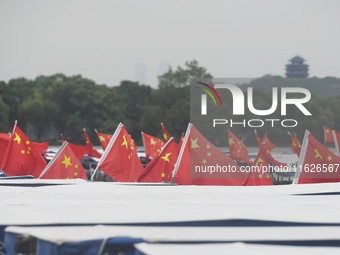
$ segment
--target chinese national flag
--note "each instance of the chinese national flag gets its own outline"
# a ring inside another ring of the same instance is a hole
[[[291,150],[299,156],[300,156],[301,146],[301,144],[296,134],[294,135],[293,135],[290,133],[289,132],[291,143],[292,143]]]
[[[238,165],[233,160],[207,140],[192,124],[189,124],[185,138],[180,151],[174,172],[175,177],[174,178],[175,183],[185,185],[244,185],[247,179],[247,173],[241,173]],[[232,171],[222,172],[213,175],[205,171],[206,167],[223,167],[223,166],[233,170]]]
[[[97,135],[101,145],[104,151],[108,145],[109,142],[112,136],[113,135],[101,133],[96,130],[95,131]]]
[[[174,169],[178,154],[178,145],[174,142],[173,138],[170,138],[156,158],[155,158],[147,165],[142,174],[138,177],[138,182],[170,182],[172,177],[172,173]]]
[[[104,172],[115,180],[121,182],[135,182],[143,171],[144,170],[140,160],[137,154],[134,142],[131,138],[124,125],[120,123],[111,139],[109,144],[101,158],[101,159],[98,163],[96,171],[98,168],[104,171]]]
[[[320,143],[313,135],[306,131],[305,137],[303,142],[302,147],[300,158],[298,164],[296,173],[294,179],[294,183],[315,183],[336,182],[340,182],[340,158]]]
[[[145,150],[146,158],[156,158],[160,152],[165,143],[161,140],[155,137],[150,135],[143,132],[142,133],[142,137]]]
[[[248,151],[246,147],[243,142],[239,139],[229,130],[228,131],[228,138],[230,154],[230,157],[235,160],[246,163],[251,163],[251,159],[250,161],[248,154]]]
[[[86,146],[81,145],[77,145],[67,141],[72,150],[78,159],[83,159],[84,157],[84,155],[88,154],[88,150]],[[60,134],[61,138],[61,139],[63,143],[66,142],[66,140],[63,135],[64,134]]]
[[[65,141],[53,159],[49,163],[42,173],[41,172],[40,178],[45,179],[82,179],[86,180],[88,179],[85,171],[81,163],[76,156],[72,150],[70,145]]]
[[[87,154],[92,157],[99,158],[101,157],[101,153],[96,150],[93,145],[87,133],[85,127],[83,130],[84,136],[86,143],[87,150]]]
[[[165,142],[169,140],[171,136],[169,134],[163,123],[161,123],[162,131],[164,139]]]
[[[0,133],[0,167],[2,164],[3,159],[5,155],[5,154],[10,138],[10,134],[6,133]]]
[[[324,142],[327,143],[334,143],[334,138],[332,133],[332,129],[328,128],[329,127],[324,127]]]
[[[258,142],[258,147],[261,148],[264,142],[266,150],[269,152],[273,149],[276,148],[276,145],[271,142],[267,135],[267,132],[264,136],[262,140],[259,137],[256,131],[255,129],[255,133],[257,144]]]
[[[263,144],[261,148],[260,148],[256,158],[253,163],[253,166],[252,171],[249,172],[249,176],[246,185],[249,186],[271,185],[273,185],[270,173],[267,167],[267,169],[263,168],[263,166],[267,166],[268,168],[268,165],[272,164],[278,167],[286,166],[286,164],[281,163],[274,159],[270,153],[266,150],[265,144]]]
[[[45,155],[45,154],[48,149],[49,143],[47,142],[40,142],[42,143],[33,142],[36,147],[40,153],[41,155]]]
[[[1,169],[8,175],[12,176],[33,175],[36,179],[47,164],[45,160],[36,147],[31,141],[17,125],[15,122],[14,129],[8,144],[6,152],[3,160]]]
[[[88,149],[87,147],[82,145],[78,145],[68,142],[69,146],[73,149],[72,150],[78,159],[83,159],[84,157],[84,155],[88,154]]]

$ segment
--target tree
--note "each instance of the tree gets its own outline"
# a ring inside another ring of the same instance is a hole
[[[206,68],[199,66],[198,62],[195,60],[191,60],[193,61],[187,62],[185,63],[185,67],[183,68],[179,66],[176,71],[173,71],[171,67],[170,67],[169,71],[158,77],[159,79],[159,88],[174,87],[184,87],[199,81],[202,82],[210,82],[212,78],[212,76],[207,72]]]
[[[54,123],[55,118],[60,112],[59,106],[55,102],[48,100],[50,99],[45,98],[42,92],[36,91],[33,96],[27,98],[22,101],[18,108],[18,115],[24,123],[30,123],[37,132],[37,139],[41,139],[44,132],[48,129],[54,126],[55,122]]]
[[[3,132],[8,132],[9,130],[8,122],[9,108],[3,101],[1,94],[0,97],[0,131]]]

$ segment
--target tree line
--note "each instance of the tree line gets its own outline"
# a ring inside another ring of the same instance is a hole
[[[22,78],[13,79],[7,82],[0,82],[0,132],[10,132],[16,119],[20,127],[34,140],[60,144],[60,132],[69,141],[79,144],[84,144],[82,129],[86,128],[94,144],[99,144],[94,131],[96,128],[99,132],[112,134],[119,122],[123,123],[137,143],[141,143],[141,131],[157,136],[162,137],[160,123],[163,122],[171,135],[178,139],[185,130],[190,119],[190,85],[199,81],[212,82],[212,76],[207,69],[201,66],[196,60],[185,63],[183,67],[171,68],[165,73],[159,77],[159,83],[157,88],[127,80],[123,81],[117,86],[110,86],[98,84],[91,80],[78,75],[70,76],[59,74],[48,76],[40,76],[33,80]],[[296,128],[289,131],[298,133],[299,138],[302,139],[304,131],[307,128],[322,141],[322,129],[324,125],[340,130],[340,79],[319,79],[311,78],[312,87],[320,90],[324,86],[331,83],[333,91],[325,96],[314,94],[311,101],[306,105],[313,114],[312,118],[306,118],[297,111],[291,110],[288,117],[301,120]],[[259,88],[254,95],[255,107],[266,109],[271,105],[271,93],[264,84],[275,84],[283,77],[265,76],[253,81],[249,84]],[[287,143],[287,129],[277,126],[258,130],[260,134],[268,130],[270,138],[279,145]],[[230,129],[237,135],[246,139],[246,144],[255,144],[255,140],[249,135],[254,133],[253,128],[243,128],[238,127]],[[227,109],[231,109],[232,105],[231,97],[226,96]],[[218,145],[227,145],[227,139],[223,141],[217,141]],[[255,118],[250,113],[246,113],[245,118]],[[227,133],[225,127],[220,130],[221,134]],[[299,81],[289,83],[299,87]],[[232,118],[231,111],[227,111],[226,116]],[[272,117],[276,117],[278,113],[274,113]]]

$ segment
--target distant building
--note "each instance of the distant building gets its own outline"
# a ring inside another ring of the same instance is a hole
[[[145,64],[146,63],[140,62],[136,62],[134,66],[134,81],[136,81],[140,83],[141,84],[147,84],[147,68]]]
[[[305,60],[299,56],[296,56],[289,60],[290,63],[286,65],[286,77],[289,78],[307,78],[309,74],[308,75],[309,66],[303,62],[305,62]]]

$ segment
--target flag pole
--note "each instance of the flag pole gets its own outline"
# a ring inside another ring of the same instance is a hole
[[[148,156],[146,154],[146,150],[144,137],[144,133],[145,132],[141,131],[142,140],[145,153],[145,157],[148,159],[146,156]]]
[[[116,140],[123,125],[124,124],[120,123],[119,124],[116,129],[110,140],[110,141],[107,147],[101,157],[97,164],[97,165],[92,175],[90,180],[93,181],[95,175],[98,170],[98,169],[100,165],[106,158],[113,145],[113,144]]]
[[[68,143],[66,140],[61,146],[53,158],[52,158],[44,169],[40,174],[38,178],[39,179],[49,170],[51,166],[57,158],[62,152]]]
[[[183,140],[177,160],[175,164],[175,167],[173,171],[171,181],[170,183],[173,184],[174,182],[174,180],[178,170],[180,162],[181,162],[184,151],[187,141],[189,137],[190,131],[193,125],[190,123],[189,122],[185,135],[184,140]],[[190,171],[190,169],[187,170]]]
[[[300,155],[296,169],[292,184],[298,184],[298,182],[301,172],[305,158],[308,145],[309,141],[309,137],[308,139],[310,133],[307,129],[305,132],[303,141],[301,149]]]

